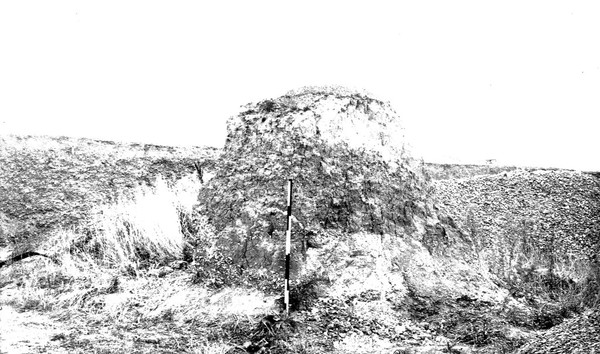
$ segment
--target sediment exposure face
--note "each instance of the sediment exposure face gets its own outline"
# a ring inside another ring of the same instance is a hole
[[[296,266],[301,262],[301,255],[311,247],[318,247],[329,230],[344,233],[366,232],[371,234],[403,236],[415,231],[414,215],[424,218],[429,212],[423,199],[425,182],[408,150],[400,120],[390,105],[367,95],[342,89],[307,88],[275,99],[247,105],[242,113],[229,119],[227,140],[214,177],[199,194],[200,212],[208,216],[210,222],[216,229],[222,249],[228,251],[242,267],[277,269],[282,265],[281,246],[284,241],[287,178],[294,179],[294,247],[296,251]]]

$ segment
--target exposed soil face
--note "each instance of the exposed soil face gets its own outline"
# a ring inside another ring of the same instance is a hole
[[[445,244],[455,244],[460,232],[436,213],[429,202],[424,177],[408,150],[400,120],[389,104],[359,93],[336,89],[313,88],[246,106],[244,111],[228,120],[228,137],[223,153],[216,162],[215,176],[200,192],[198,213],[207,216],[217,235],[216,246],[246,272],[268,272],[270,278],[282,274],[283,258],[279,245],[285,242],[285,190],[288,177],[294,180],[293,211],[294,236],[293,243],[293,270],[295,274],[306,274],[306,258],[311,249],[320,256],[334,242],[343,242],[344,235],[370,234],[375,244],[382,237],[421,240],[434,250]]]
[[[204,165],[207,172],[211,169],[213,158],[219,153],[213,148],[181,148],[142,144],[129,144],[87,139],[0,135],[0,248],[11,242],[21,245],[26,240],[35,243],[44,235],[59,227],[78,227],[86,220],[91,209],[99,204],[110,202],[141,184],[152,184],[158,176],[168,181],[173,181],[196,171],[195,164]]]

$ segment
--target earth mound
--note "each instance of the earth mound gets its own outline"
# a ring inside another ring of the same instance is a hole
[[[313,87],[291,92],[281,97],[246,105],[243,112],[229,119],[227,140],[221,158],[216,162],[215,175],[199,194],[199,214],[207,216],[217,235],[214,246],[229,256],[242,272],[258,276],[262,279],[278,279],[283,273],[285,234],[286,186],[288,177],[294,180],[292,273],[296,279],[318,277],[330,279],[356,271],[347,281],[360,279],[357,273],[371,274],[378,267],[377,289],[395,283],[405,292],[403,273],[419,256],[431,261],[432,253],[452,253],[465,255],[451,261],[461,262],[468,257],[468,241],[450,219],[436,211],[430,201],[428,184],[421,165],[410,153],[401,121],[389,104],[362,93],[339,88],[318,88]],[[444,271],[433,271],[424,277],[441,281]]]
[[[467,165],[459,171],[420,162],[411,154],[401,121],[390,105],[367,93],[338,88],[310,87],[289,92],[283,96],[246,105],[241,113],[229,119],[227,140],[223,152],[215,163],[214,177],[199,191],[197,214],[211,227],[208,245],[201,245],[221,257],[213,261],[231,264],[240,280],[272,293],[280,293],[284,262],[287,180],[293,179],[292,266],[292,301],[298,298],[296,319],[313,321],[316,313],[331,316],[332,300],[340,309],[340,332],[369,327],[368,323],[378,323],[377,333],[393,341],[402,337],[402,329],[396,325],[409,319],[418,323],[420,329],[493,351],[517,348],[525,342],[529,331],[554,326],[580,308],[581,304],[560,303],[556,294],[574,294],[585,287],[584,279],[572,279],[550,267],[550,278],[537,267],[557,264],[558,258],[535,259],[542,250],[553,256],[567,249],[586,259],[590,254],[598,212],[597,186],[588,175],[562,171],[525,171],[510,167],[493,169]],[[529,261],[531,279],[522,276],[512,279],[512,272],[526,267]],[[566,241],[562,239],[570,229],[576,231]],[[515,289],[532,290],[524,295]],[[548,289],[545,284],[548,279],[553,281]],[[198,257],[209,259],[206,252]],[[437,175],[444,179],[432,181]]]

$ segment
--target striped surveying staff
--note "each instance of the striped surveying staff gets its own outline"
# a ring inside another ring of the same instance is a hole
[[[285,271],[285,283],[284,298],[286,314],[290,315],[289,314],[290,305],[289,304],[289,291],[290,287],[289,284],[290,264],[291,242],[291,225],[292,203],[292,179],[288,179],[288,187],[287,210],[286,237],[286,248]]]

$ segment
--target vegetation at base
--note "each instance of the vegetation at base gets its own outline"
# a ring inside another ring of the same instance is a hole
[[[498,281],[517,298],[524,298],[530,303],[536,299],[540,302],[551,304],[560,304],[558,312],[567,315],[579,312],[585,307],[592,307],[598,304],[600,299],[597,292],[600,281],[600,275],[597,270],[600,264],[597,257],[588,257],[586,253],[574,251],[566,254],[553,242],[545,242],[535,237],[533,233],[533,221],[517,220],[506,222],[503,233],[490,240],[483,240],[479,233],[477,223],[472,219],[468,219],[468,229],[480,260],[483,264],[491,265],[490,270],[498,277]],[[600,228],[595,232],[600,235]]]
[[[82,247],[87,250],[91,250],[100,260],[102,264],[115,268],[132,269],[146,268],[150,266],[163,265],[176,260],[182,259],[185,242],[180,220],[192,214],[192,206],[195,201],[187,196],[193,196],[198,190],[200,185],[194,175],[189,175],[171,187],[159,177],[153,187],[142,186],[134,190],[130,197],[118,199],[116,203],[101,207],[94,214],[86,228],[88,238],[80,241]]]
[[[201,353],[224,353],[233,346],[222,341],[228,336],[220,335],[208,340],[194,342],[191,338],[202,336],[207,333],[193,333],[198,327],[211,333],[223,333],[225,327],[239,323],[239,316],[248,315],[247,321],[254,323],[252,308],[235,311],[230,302],[242,299],[265,306],[260,294],[243,290],[237,286],[219,286],[219,290],[209,290],[210,280],[219,276],[211,274],[199,281],[195,281],[193,272],[185,271],[184,250],[190,246],[183,227],[192,214],[192,207],[200,184],[195,175],[191,175],[174,184],[158,179],[152,186],[141,186],[134,190],[129,198],[121,198],[112,203],[103,205],[95,209],[82,234],[75,229],[57,229],[39,247],[57,261],[30,258],[2,269],[2,290],[1,302],[21,310],[45,311],[68,325],[68,331],[58,336],[62,346],[72,352],[156,352],[170,352],[193,351]],[[120,334],[95,335],[107,328]],[[147,332],[143,337],[138,333],[143,330]],[[91,340],[80,339],[92,336]]]

